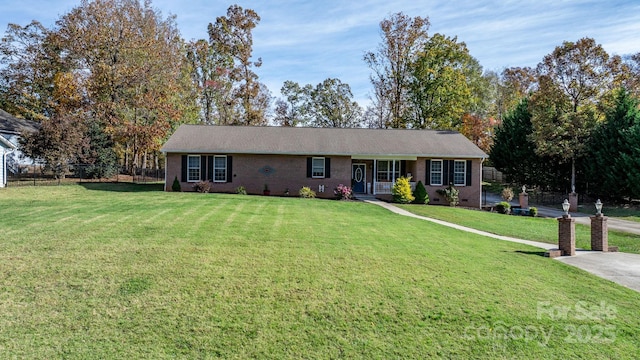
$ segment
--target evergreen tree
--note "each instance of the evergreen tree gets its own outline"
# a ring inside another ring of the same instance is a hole
[[[606,120],[598,126],[590,140],[589,148],[590,156],[586,166],[590,181],[590,188],[593,193],[602,196],[621,198],[634,195],[639,197],[640,189],[633,190],[635,183],[640,182],[640,139],[637,135],[640,128],[640,113],[638,109],[639,102],[624,89],[620,89],[617,94],[613,105],[606,113]]]
[[[490,159],[494,166],[506,176],[508,182],[512,183],[543,186],[549,185],[546,180],[544,162],[535,152],[535,145],[531,138],[533,130],[527,99],[523,99],[514,109],[505,116],[501,125],[496,128],[494,143],[489,152]]]

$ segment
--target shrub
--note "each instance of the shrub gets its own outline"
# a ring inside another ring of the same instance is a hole
[[[201,193],[207,193],[210,191],[211,185],[209,181],[200,181],[192,185],[194,189],[194,190]]]
[[[445,198],[448,202],[450,206],[454,206],[458,205],[459,201],[459,190],[458,190],[451,184],[446,188],[437,190],[437,193]]]
[[[533,217],[536,217],[538,214],[538,209],[535,207],[530,207],[529,210],[529,215]]]
[[[344,185],[340,183],[336,189],[334,189],[334,194],[338,200],[348,200],[352,198],[352,188]]]
[[[398,177],[395,182],[392,189],[393,201],[397,203],[401,203],[405,204],[413,202],[415,198],[412,193],[410,182],[411,177]]]
[[[308,187],[304,186],[306,187],[302,187],[299,191],[299,196],[302,198],[314,198],[316,197],[316,193]]]
[[[511,205],[508,202],[504,201],[499,203],[496,206],[496,211],[502,214],[509,214]]]
[[[505,187],[502,191],[501,195],[502,199],[506,202],[508,202],[512,200],[514,196],[513,190],[509,187]]]
[[[429,197],[427,192],[426,189],[421,181],[419,181],[416,185],[415,189],[413,193],[414,198],[414,203],[417,204],[428,204],[429,202]]]
[[[179,181],[177,177],[177,175],[174,179],[173,184],[172,182],[172,187],[171,187],[173,192],[181,192],[181,186]]]
[[[236,194],[243,195],[247,195],[247,192],[245,187],[244,186],[240,186],[236,188]]]

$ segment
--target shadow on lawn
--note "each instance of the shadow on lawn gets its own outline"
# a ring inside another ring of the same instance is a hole
[[[164,183],[128,183],[120,182],[114,183],[105,182],[101,183],[85,183],[79,184],[88,190],[99,191],[124,192],[146,192],[163,191],[164,187]]]
[[[528,255],[535,255],[543,257],[545,257],[545,252],[544,250],[540,251],[528,251],[516,250],[515,253],[518,253]]]

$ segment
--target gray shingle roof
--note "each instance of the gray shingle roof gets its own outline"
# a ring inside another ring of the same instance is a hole
[[[274,127],[212,126],[205,125],[181,125],[162,148],[162,152],[183,153],[269,154],[303,155],[388,156],[452,157],[467,158],[484,158],[488,156],[474,144],[458,132],[429,130],[365,129]]]
[[[33,132],[38,131],[39,124],[33,121],[22,119],[17,118],[13,116],[1,109],[0,110],[0,132],[3,133],[14,134],[18,135],[23,132]]]

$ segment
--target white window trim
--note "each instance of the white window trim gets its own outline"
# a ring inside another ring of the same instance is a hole
[[[466,164],[466,160],[454,160],[453,167],[454,165],[453,174],[453,180],[454,186],[466,186],[466,175],[467,171]],[[463,165],[464,171],[462,172],[463,176],[462,179],[462,183],[457,183],[455,182],[456,178],[456,170],[455,172],[456,167],[456,163],[463,163]]]
[[[311,170],[312,178],[325,178],[326,176],[326,159],[323,157],[313,157],[312,160],[311,166]],[[322,175],[315,175],[315,170],[314,172],[315,167],[314,164],[316,160],[322,160]]]
[[[227,170],[228,172],[227,165],[227,156],[225,155],[215,155],[213,161],[213,177],[212,181],[216,183],[226,183],[227,181]],[[216,169],[222,169],[220,168],[216,168],[216,158],[224,158],[224,179],[222,180],[216,180]]]
[[[443,160],[441,159],[432,159],[430,165],[430,176],[429,180],[430,186],[442,186],[443,184],[443,180],[444,176],[443,172],[444,172],[443,164]],[[441,182],[437,183],[432,182],[433,174],[435,173],[439,173],[440,175],[440,181]],[[433,163],[435,162],[439,162],[440,164],[440,171],[433,172]]]
[[[202,175],[201,162],[201,156],[199,155],[188,155],[187,162],[187,182],[199,182]],[[198,178],[194,180],[193,181],[190,177],[190,171],[191,169],[195,169],[197,167],[191,167],[190,164],[190,158],[197,158],[198,160],[198,164],[197,169],[198,167]]]
[[[379,170],[379,164],[376,173],[376,182],[390,182],[395,183],[396,179],[402,176],[400,173],[401,160],[390,159],[388,160],[377,160],[377,163],[385,162],[387,165],[387,169],[382,171]],[[378,180],[378,174],[386,174],[386,180]]]

